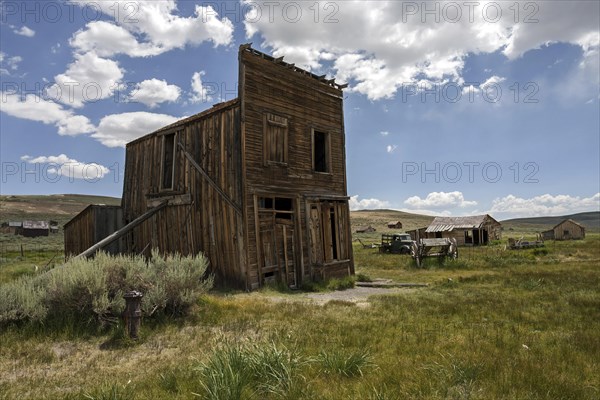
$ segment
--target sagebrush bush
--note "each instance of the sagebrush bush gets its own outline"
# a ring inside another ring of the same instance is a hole
[[[143,292],[142,307],[145,316],[161,314],[170,315],[180,315],[186,312],[198,296],[211,288],[213,283],[213,276],[206,276],[208,264],[207,260],[203,255],[183,257],[179,255],[163,256],[154,250],[149,261],[141,256],[114,256],[103,253],[97,254],[93,259],[73,258],[64,265],[38,275],[22,277],[11,283],[0,286],[0,323],[24,321],[39,322],[74,320],[85,323],[97,323],[101,326],[116,321],[126,305],[122,295],[131,289]]]

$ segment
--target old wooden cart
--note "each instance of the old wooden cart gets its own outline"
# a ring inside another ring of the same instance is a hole
[[[418,242],[413,242],[411,250],[411,254],[418,267],[420,267],[424,258],[431,257],[436,257],[441,261],[448,257],[454,259],[458,258],[458,250],[456,240],[453,238],[432,238],[428,239],[422,239]]]
[[[517,239],[511,238],[508,239],[508,249],[515,250],[533,248],[544,247],[545,245],[543,240],[538,236],[538,240],[532,241],[524,240],[522,236],[521,238]]]

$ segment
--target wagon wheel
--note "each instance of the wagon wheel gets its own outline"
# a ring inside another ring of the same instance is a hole
[[[449,252],[448,256],[452,259],[454,259],[454,260],[458,258],[458,248],[457,244],[456,239],[452,238],[449,250]]]
[[[419,251],[419,247],[416,242],[413,242],[411,245],[411,251],[410,253],[417,265],[417,267],[420,267],[421,265],[421,256]]]

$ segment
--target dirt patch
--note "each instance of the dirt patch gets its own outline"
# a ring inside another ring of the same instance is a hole
[[[369,297],[379,295],[390,295],[412,293],[422,289],[422,287],[396,287],[392,286],[386,287],[369,287],[357,286],[350,289],[329,292],[309,293],[280,294],[271,292],[267,294],[257,292],[246,294],[235,295],[238,296],[260,297],[275,302],[301,302],[310,303],[318,305],[324,305],[332,301],[337,302],[353,303],[360,307],[366,307],[370,306]]]
[[[354,288],[340,291],[321,293],[308,293],[303,296],[309,301],[312,301],[320,305],[323,305],[331,301],[339,301],[355,303],[360,306],[368,306],[369,302],[368,300],[370,296],[379,295],[391,295],[401,293],[409,293],[418,290],[414,288],[403,288],[391,287],[387,288],[375,287],[357,287]]]

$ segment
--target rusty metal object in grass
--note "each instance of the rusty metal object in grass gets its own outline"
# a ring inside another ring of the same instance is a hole
[[[125,323],[125,328],[128,336],[132,339],[138,339],[138,335],[141,322],[141,300],[143,296],[141,292],[133,290],[125,293],[124,298],[126,302],[126,306],[123,315]]]

